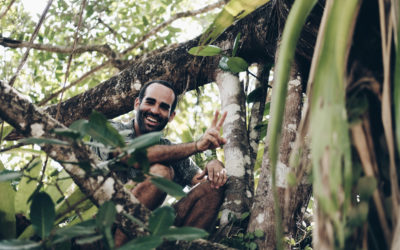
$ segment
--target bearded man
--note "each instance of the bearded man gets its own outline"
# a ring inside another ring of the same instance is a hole
[[[188,157],[209,149],[216,149],[227,142],[219,134],[226,116],[226,112],[220,116],[217,110],[211,125],[199,140],[187,143],[177,144],[172,144],[169,140],[162,138],[160,144],[147,148],[147,158],[151,165],[150,174],[161,176],[184,186],[188,185],[193,188],[188,195],[175,204],[176,217],[175,226],[191,226],[209,230],[216,217],[223,198],[223,186],[227,180],[226,172],[222,163],[216,159],[207,163],[203,171]],[[156,80],[145,83],[134,103],[136,118],[127,124],[113,122],[112,125],[125,135],[127,142],[146,133],[163,130],[168,123],[174,119],[178,95],[170,83],[162,80]],[[134,186],[131,192],[143,205],[152,210],[161,205],[167,194],[152,184],[149,178],[139,183],[132,183],[132,179],[138,174],[140,166],[130,166],[125,181],[129,181]],[[115,234],[115,246],[120,246],[127,240],[125,234],[118,228]],[[107,156],[98,151],[99,156],[104,160]]]

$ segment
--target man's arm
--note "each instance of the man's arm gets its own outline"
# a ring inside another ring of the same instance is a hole
[[[194,142],[180,144],[168,145],[157,145],[147,148],[147,156],[150,163],[181,160],[188,157],[196,153],[202,152],[209,149],[214,149],[219,147],[226,143],[226,139],[222,138],[219,132],[226,117],[227,113],[225,112],[222,114],[220,119],[218,119],[219,113],[220,112],[216,111],[214,118],[210,127],[206,131],[200,139]]]

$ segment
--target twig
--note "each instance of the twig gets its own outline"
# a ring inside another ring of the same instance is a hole
[[[38,23],[36,26],[34,31],[30,39],[29,44],[32,44],[36,37],[42,24],[49,9],[53,1],[54,0],[49,0],[45,9],[42,14]],[[17,70],[13,76],[10,80],[8,84],[12,87],[18,75],[25,63],[29,55],[30,47],[28,47],[17,69]]]
[[[14,3],[15,1],[16,0],[12,0],[3,13],[0,14],[0,19],[2,19],[6,14]]]
[[[71,84],[53,93],[49,96],[44,98],[44,99],[37,104],[40,106],[41,106],[45,104],[54,98],[58,96],[61,92],[66,90],[78,84],[84,80],[92,74],[109,65],[111,61],[112,60],[109,60],[99,65],[87,72],[79,78],[71,83]]]
[[[115,37],[121,37],[126,43],[127,41],[127,39],[122,35],[117,32],[111,27],[107,24],[100,18],[98,18],[99,23],[103,24]]]
[[[220,1],[197,10],[182,12],[178,13],[173,16],[168,20],[160,24],[151,30],[135,43],[126,49],[120,55],[124,55],[143,44],[147,39],[156,33],[170,24],[176,20],[181,18],[193,16],[204,13],[219,7],[226,3],[225,2],[224,0],[220,0]]]
[[[61,195],[64,196],[64,194],[60,187],[59,188],[58,182],[57,184],[58,178],[55,184],[55,186]],[[67,203],[68,210],[72,211],[74,209],[72,208],[71,207],[71,206],[68,200],[69,199],[65,199],[66,205]],[[78,215],[81,221],[83,221],[83,219],[79,211],[80,210],[75,210],[75,211]]]
[[[68,60],[68,62],[65,76],[63,86],[63,90],[62,88],[60,99],[57,108],[57,112],[55,118],[57,121],[60,113],[60,111],[61,104],[63,97],[63,96],[65,89],[66,83],[68,79],[69,75],[70,67],[73,57],[75,48],[77,43],[78,33],[79,30],[82,22],[83,11],[85,7],[86,3],[86,0],[83,0],[82,2],[80,11],[79,16],[79,20],[78,25],[75,31],[74,38],[73,48]]]

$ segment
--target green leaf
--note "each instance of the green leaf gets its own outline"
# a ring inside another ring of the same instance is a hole
[[[250,1],[246,0],[231,0],[225,5],[223,9],[218,15],[213,22],[202,35],[200,42],[202,45],[211,43],[231,25],[236,21],[246,16],[252,12],[257,8],[269,2],[269,0],[254,0]]]
[[[247,218],[250,214],[249,212],[244,212],[246,213],[241,214],[241,220],[243,220]]]
[[[60,228],[55,231],[55,236],[52,242],[54,244],[55,244],[69,240],[73,238],[78,237],[92,236],[97,233],[96,232],[96,223],[94,219],[90,219],[92,220],[85,221],[81,223],[71,226],[64,227]]]
[[[5,182],[20,178],[23,174],[21,171],[4,170],[0,172],[0,182]]]
[[[2,142],[3,140],[7,135],[13,131],[13,127],[9,125],[5,124],[4,123],[3,132],[0,136]],[[0,127],[1,129],[1,125],[0,123]]]
[[[233,57],[237,56],[236,55],[236,54],[240,40],[241,36],[241,35],[240,31],[235,38],[233,47],[232,56]]]
[[[109,248],[112,249],[114,248],[114,242],[111,231],[111,227],[113,224],[116,218],[117,212],[114,203],[110,201],[106,201],[106,202],[102,204],[96,216],[96,224],[99,229],[103,234],[106,240],[106,242]]]
[[[36,138],[32,137],[30,138],[22,139],[17,142],[19,142],[25,144],[36,144],[40,145],[47,144],[66,145],[70,145],[69,144],[68,142],[57,139],[47,138]]]
[[[247,70],[249,66],[248,64],[243,58],[239,57],[230,57],[227,62],[227,64],[230,70],[234,73],[238,73]]]
[[[162,132],[150,132],[135,138],[127,145],[125,149],[129,155],[135,151],[147,148],[160,142],[160,139],[162,135]]]
[[[166,233],[162,235],[165,239],[170,240],[183,240],[188,241],[201,238],[208,236],[208,234],[205,230],[197,228],[191,227],[182,227],[178,228],[169,228]]]
[[[81,133],[90,135],[92,138],[94,140],[104,144],[104,145],[114,147],[124,147],[125,143],[122,137],[118,132],[107,120],[100,112],[93,111],[89,118],[89,121],[86,123],[82,122],[80,125],[82,130]]]
[[[97,227],[101,229],[104,228],[111,227],[115,220],[117,212],[115,207],[114,203],[110,201],[107,201],[101,205],[96,216],[96,223]]]
[[[41,249],[41,244],[40,242],[36,242],[29,240],[20,240],[15,239],[11,240],[6,240],[0,241],[0,249],[9,250],[32,250]]]
[[[228,65],[227,63],[229,59],[228,57],[224,56],[222,56],[219,62],[219,66],[222,70],[227,71],[229,71],[230,70]]]
[[[186,193],[184,192],[182,187],[178,184],[174,182],[164,178],[160,177],[152,177],[150,181],[160,189],[165,192],[166,192],[170,195],[176,197],[181,197],[186,196]]]
[[[161,245],[163,241],[161,237],[160,236],[156,236],[150,235],[152,236],[146,236],[135,239],[131,241],[130,241],[118,249],[119,250],[133,250],[131,249],[140,250],[145,250],[154,249]]]
[[[297,179],[295,173],[291,172],[290,171],[287,175],[287,180],[289,187],[295,187],[297,183]]]
[[[79,132],[68,128],[57,128],[56,130],[55,128],[53,132],[58,135],[70,138],[74,140],[84,137]]]
[[[168,206],[164,206],[166,207],[161,207],[154,210],[150,216],[149,221],[149,231],[152,232],[152,235],[161,235],[165,232],[166,232],[169,227],[172,226],[175,219],[175,212],[173,208]]]
[[[251,103],[260,101],[260,99],[263,95],[264,97],[264,93],[268,88],[268,86],[262,85],[263,86],[258,87],[248,94],[247,99],[247,103]]]
[[[255,237],[260,238],[264,236],[264,232],[262,230],[258,229],[254,231],[254,233]]]
[[[222,51],[222,49],[217,46],[212,45],[209,45],[205,46],[199,46],[191,48],[188,52],[189,54],[197,56],[212,56],[219,55]]]
[[[364,176],[359,179],[357,184],[356,191],[359,195],[360,196],[360,200],[364,201],[368,201],[377,187],[377,182],[375,178],[371,176]]]
[[[30,209],[30,216],[33,227],[36,233],[43,239],[47,237],[50,233],[53,227],[54,222],[55,218],[55,212],[54,205],[49,195],[45,193],[41,192],[41,193],[36,194],[33,198]]]
[[[141,227],[146,228],[145,224],[143,222],[129,214],[125,213],[122,214],[129,219],[134,223],[140,226]]]
[[[16,237],[16,226],[15,209],[14,204],[15,192],[11,186],[10,182],[2,182],[0,185],[0,239],[8,239]],[[0,160],[0,170],[3,170],[4,173],[4,166]],[[2,177],[0,174],[0,179]]]
[[[77,239],[75,242],[79,245],[81,245],[93,243],[103,238],[103,235],[93,235],[95,236],[91,236]]]

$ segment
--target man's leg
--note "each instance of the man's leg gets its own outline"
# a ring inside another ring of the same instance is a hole
[[[183,198],[174,206],[176,213],[175,226],[189,226],[210,230],[217,216],[224,197],[224,187],[218,188],[220,189],[211,188],[210,182],[207,181],[200,184],[191,190],[187,196]]]
[[[137,184],[131,191],[134,196],[145,206],[149,209],[153,210],[162,204],[167,194],[163,191],[159,190],[156,186],[151,183],[150,178],[145,179],[147,180]],[[156,175],[163,177],[167,179],[172,180],[174,175],[172,168],[166,166],[161,164],[155,164],[150,167],[150,173]]]
[[[162,204],[166,197],[166,193],[158,189],[156,186],[151,183],[150,178],[148,178],[142,182],[135,185],[131,192],[141,203],[149,209],[153,210]],[[156,175],[163,177],[167,179],[172,180],[174,176],[173,169],[164,165],[160,164],[155,164],[150,167],[150,173]],[[125,234],[118,228],[117,228],[114,235],[115,247],[118,247],[122,245],[128,240]]]

